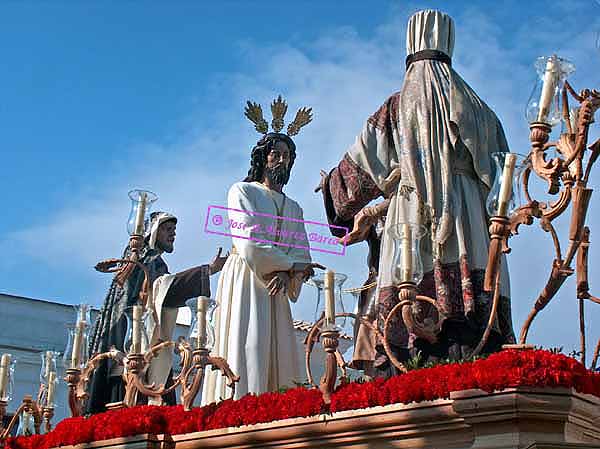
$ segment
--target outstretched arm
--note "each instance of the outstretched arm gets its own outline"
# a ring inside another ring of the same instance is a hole
[[[206,296],[210,297],[211,293],[210,288],[210,266],[207,264],[189,269],[175,274],[166,294],[162,305],[168,307],[180,307],[184,306],[187,299],[193,298],[199,296]]]
[[[369,174],[363,170],[346,154],[340,163],[328,173],[322,172],[321,184],[316,188],[322,192],[324,204],[329,224],[353,229],[355,218],[361,218],[363,227],[366,216],[362,217],[357,216],[361,210],[372,200],[383,194]],[[343,237],[343,231],[338,228],[330,228],[331,233],[338,237]]]

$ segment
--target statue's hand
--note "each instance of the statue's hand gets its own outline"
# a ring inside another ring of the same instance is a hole
[[[219,247],[216,256],[214,257],[209,265],[209,270],[211,275],[221,271],[230,254],[229,251],[224,255],[226,256],[221,256],[222,251],[222,247]]]
[[[269,282],[268,282],[266,287],[269,292],[269,296],[274,296],[281,292],[286,293],[289,287],[290,283],[290,276],[288,272],[282,271],[271,273],[272,274],[268,276],[271,277]]]
[[[362,208],[357,214],[354,219],[354,223],[352,231],[344,237],[340,238],[339,241],[341,244],[350,245],[365,240],[366,237],[371,226],[375,224],[378,218],[373,216],[368,215],[365,211],[365,208]]]
[[[311,262],[296,262],[292,267],[290,271],[294,273],[298,273],[298,272],[302,273],[302,279],[305,280],[314,275],[314,269],[317,268],[324,270],[327,268],[319,263]]]
[[[320,170],[321,179],[318,186],[315,188],[314,192],[316,193],[322,190],[324,186],[325,182],[326,178],[327,180],[328,173],[323,170]]]

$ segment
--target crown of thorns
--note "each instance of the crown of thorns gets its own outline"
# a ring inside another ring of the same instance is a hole
[[[245,116],[254,123],[256,131],[264,135],[268,133],[268,122],[264,119],[261,105],[254,102],[248,101],[244,111]],[[272,119],[271,125],[272,131],[278,133],[284,128],[284,117],[288,108],[286,101],[279,95],[271,104]],[[298,134],[301,128],[312,121],[312,108],[303,107],[298,110],[294,119],[287,127],[287,136],[294,136]]]

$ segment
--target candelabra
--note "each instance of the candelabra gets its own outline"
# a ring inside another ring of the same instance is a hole
[[[575,69],[568,61],[552,56],[538,60],[541,83],[541,93],[539,103],[534,89],[528,108],[531,148],[521,184],[526,202],[511,213],[497,214],[490,227],[492,241],[486,274],[485,289],[496,290],[493,281],[499,265],[500,254],[509,252],[508,239],[518,233],[519,226],[523,224],[531,225],[537,218],[543,230],[551,235],[555,254],[551,264],[549,279],[536,300],[520,331],[519,344],[526,345],[528,332],[534,319],[555,296],[568,277],[576,272],[581,344],[581,361],[585,364],[586,354],[584,300],[600,304],[600,299],[590,294],[588,278],[588,258],[590,229],[585,224],[592,192],[588,185],[591,169],[600,154],[600,139],[588,146],[589,130],[596,111],[600,106],[600,91],[585,89],[578,94],[564,78]],[[541,202],[532,198],[529,188],[530,178],[532,172],[548,183],[548,193],[559,197],[555,202]],[[566,211],[572,205],[566,252],[562,251],[559,236],[552,222]],[[557,141],[549,142],[550,132],[562,117],[564,130]],[[593,355],[591,367],[595,368],[600,350],[600,340]],[[545,152],[554,147],[559,156],[548,160]],[[574,108],[569,108],[569,95],[579,104]],[[589,149],[590,154],[586,164],[583,157]],[[571,265],[576,257],[575,270]]]
[[[324,311],[321,316],[313,325],[309,331],[304,341],[305,347],[305,367],[309,384],[315,388],[319,388],[322,393],[325,403],[330,404],[333,391],[338,378],[337,370],[341,370],[341,382],[344,383],[348,382],[347,364],[338,348],[339,346],[340,331],[338,327],[334,325],[328,325]],[[326,354],[325,371],[318,385],[316,384],[312,373],[311,356],[315,344],[320,341]],[[362,323],[370,328],[381,340],[381,335],[376,326],[364,317],[348,312],[334,314],[336,319],[341,319],[345,320],[349,318]]]
[[[338,368],[341,372],[341,383],[348,382],[347,365],[338,348],[341,328],[336,325],[336,319],[345,322],[349,318],[362,323],[381,337],[379,330],[367,318],[353,313],[345,312],[342,299],[342,292],[357,293],[360,289],[341,290],[347,276],[343,274],[329,271],[325,273],[312,276],[308,283],[317,288],[317,311],[319,313],[323,289],[325,293],[324,309],[314,323],[307,335],[304,342],[305,348],[305,367],[309,384],[315,388],[320,388],[325,404],[329,405],[338,377]],[[326,356],[324,373],[317,386],[314,380],[311,364],[311,355],[315,345],[320,341]],[[341,309],[342,313],[336,313],[337,308]],[[368,288],[374,286],[369,284]]]
[[[26,395],[17,409],[14,415],[5,429],[2,429],[0,424],[0,448],[2,443],[10,434],[12,430],[20,419],[23,419],[24,415],[32,416],[34,419],[34,428],[32,432],[26,424],[24,427],[24,434],[40,434],[42,419],[45,419],[47,425],[46,430],[50,431],[50,420],[54,412],[46,408],[41,408],[36,401],[34,401],[31,395]],[[7,407],[7,402],[0,403],[0,409]],[[0,416],[3,416],[4,411],[0,411]]]
[[[185,410],[190,410],[202,384],[206,367],[210,365],[215,369],[219,369],[228,379],[228,385],[232,390],[232,398],[235,391],[235,384],[240,379],[231,370],[224,358],[210,356],[206,337],[207,325],[206,314],[214,308],[214,301],[209,298],[201,297],[197,301],[201,305],[197,313],[193,314],[196,321],[190,328],[190,337],[195,329],[197,337],[195,349],[182,338],[177,342],[169,340],[156,343],[146,351],[142,351],[143,347],[148,347],[149,338],[146,334],[142,316],[146,316],[158,323],[156,312],[152,306],[144,315],[144,303],[133,306],[132,318],[128,316],[128,328],[125,345],[126,353],[113,347],[107,352],[96,354],[82,367],[72,367],[68,369],[66,379],[69,386],[69,404],[72,416],[81,416],[84,402],[88,398],[87,387],[92,374],[103,360],[111,360],[125,369],[122,375],[125,391],[124,400],[106,405],[108,409],[115,409],[137,405],[139,394],[151,398],[160,398],[181,386],[182,391],[181,398]],[[147,372],[153,359],[163,350],[174,350],[181,355],[180,373],[174,377],[171,386],[150,384],[146,383]],[[109,259],[96,264],[96,270],[106,273],[122,273],[119,264],[137,265],[144,273],[145,298],[152,300],[152,291],[148,268],[141,262],[129,259]],[[212,336],[212,328],[209,333]]]
[[[227,385],[231,390],[231,399],[235,394],[235,384],[240,380],[239,376],[235,375],[224,358],[212,356],[210,356],[210,350],[204,347],[200,347],[192,351],[188,346],[186,349],[191,356],[192,363],[190,364],[189,368],[182,372],[182,377],[181,381],[182,391],[181,397],[184,410],[189,411],[192,407],[195,399],[203,383],[205,371],[208,366],[212,366],[213,371],[219,369],[228,380]]]
[[[152,205],[158,198],[153,192],[135,189],[130,191],[128,195],[131,201],[131,206],[129,218],[127,224],[127,229],[130,236],[129,247],[130,253],[128,257],[129,264],[124,264],[118,269],[115,278],[122,287],[133,271],[135,263],[139,261],[142,249],[144,245],[144,231],[150,215],[150,210]],[[145,304],[148,297],[147,292],[149,285],[145,284],[140,295],[141,302]]]
[[[25,435],[32,434],[39,434],[43,428],[46,433],[52,430],[51,421],[54,415],[54,396],[58,382],[56,375],[56,351],[44,351],[42,355],[42,368],[40,374],[40,386],[38,392],[37,400],[33,399],[31,395],[25,395],[21,403],[6,427],[2,427],[8,404],[12,397],[12,389],[15,361],[9,354],[4,354],[0,366],[0,447],[3,447],[4,441],[12,432],[15,426],[20,423],[18,433]],[[34,418],[31,424],[30,418]]]

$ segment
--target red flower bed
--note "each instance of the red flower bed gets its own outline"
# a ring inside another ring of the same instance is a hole
[[[476,388],[490,392],[516,386],[553,387],[565,387],[600,397],[600,373],[593,373],[573,358],[540,350],[517,351],[507,350],[473,362],[443,365],[413,371],[387,379],[379,379],[366,383],[352,383],[339,387],[333,395],[330,411],[333,412],[399,403],[406,403],[445,398],[449,398],[450,392]],[[314,416],[326,411],[319,391],[314,389],[297,388],[281,393],[266,393],[259,396],[248,395],[236,401],[229,400],[184,412],[182,406],[165,407],[141,406],[94,415],[88,418],[68,418],[59,423],[53,431],[45,435],[9,438],[6,443],[6,449],[46,449],[61,446],[146,433],[159,434],[177,434],[275,421],[288,418]]]

